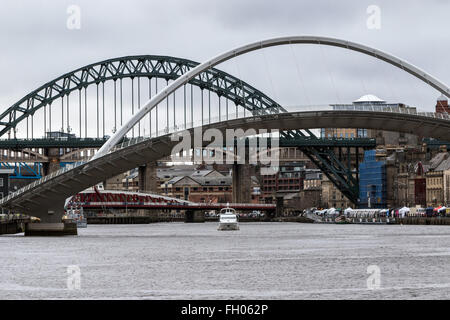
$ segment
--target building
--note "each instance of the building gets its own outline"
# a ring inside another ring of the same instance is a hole
[[[135,168],[131,170],[126,174],[125,174],[122,180],[122,186],[123,190],[138,192],[139,190],[139,172],[138,168]]]
[[[104,184],[104,189],[107,190],[126,190],[128,189],[124,188],[124,180],[126,186],[126,179],[130,174],[129,170],[128,172],[120,174],[111,178],[107,179]]]
[[[323,206],[322,201],[322,172],[318,169],[305,169],[305,175],[303,189],[300,193],[300,209],[306,209],[315,207],[317,208]]]
[[[321,189],[322,177],[322,172],[318,169],[306,169],[303,184],[303,190],[316,190]]]
[[[426,180],[426,200],[427,206],[436,206],[445,204],[445,194],[447,193],[445,189],[445,177],[444,172],[450,169],[450,160],[449,153],[446,152],[437,154],[430,162],[430,166],[425,174]]]
[[[303,183],[305,172],[305,164],[302,162],[291,162],[280,165],[278,170],[271,167],[261,167],[260,172],[262,201],[267,202],[272,202],[275,198],[277,193],[283,192],[284,193],[297,193],[303,190]]]
[[[396,132],[385,131],[381,129],[376,130],[370,129],[328,128],[321,128],[321,137],[326,138],[377,138],[377,145],[395,146],[400,145],[411,145],[416,146],[421,140],[421,138],[411,134]],[[332,104],[331,107],[335,110],[345,110],[349,109],[364,110],[368,108],[372,109],[372,108],[380,110],[399,109],[409,109],[414,112],[416,108],[408,106],[402,103],[388,103],[385,101],[372,94],[367,94],[352,102],[352,104]]]
[[[341,128],[321,128],[321,138],[364,138],[368,137],[368,129]],[[353,107],[357,106],[362,107],[368,105],[386,106],[386,101],[383,100],[371,94],[363,96],[356,100],[351,104],[336,104],[330,105],[335,109],[345,109],[349,107]]]
[[[450,108],[448,103],[448,99],[444,95],[440,95],[442,96],[438,97],[436,107],[435,109],[436,113],[450,113]]]
[[[9,187],[10,185],[9,176],[14,174],[14,169],[0,169],[0,199],[9,195]]]
[[[364,161],[359,166],[359,175],[360,179],[359,192],[359,204],[361,207],[374,208],[384,208],[387,206],[386,177],[386,162],[377,160],[376,157],[376,150],[367,150],[364,155]]]
[[[323,174],[321,184],[321,205],[326,208],[332,208],[330,207],[339,208],[346,208],[353,205],[339,190],[328,178],[327,176]]]
[[[423,167],[422,162],[418,162],[415,169],[414,184],[414,200],[413,205],[418,206],[425,207],[426,205],[426,182],[425,173]]]
[[[444,187],[443,185],[444,191],[444,205],[446,206],[450,205],[450,169],[448,169],[443,172],[443,179]]]
[[[10,181],[9,176],[14,174],[14,169],[0,169],[0,199],[9,195]],[[1,212],[2,213],[4,213],[4,209],[2,207]]]
[[[175,198],[187,200],[200,203],[228,203],[232,202],[232,176],[194,176],[181,176],[175,177],[161,184],[160,190],[160,194]]]

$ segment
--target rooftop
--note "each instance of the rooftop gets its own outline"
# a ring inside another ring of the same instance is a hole
[[[352,102],[357,104],[368,103],[385,103],[387,102],[383,100],[372,94],[368,94],[362,96],[358,99]]]

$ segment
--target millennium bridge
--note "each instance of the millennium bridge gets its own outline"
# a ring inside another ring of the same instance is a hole
[[[18,212],[38,217],[45,223],[60,223],[66,199],[100,182],[136,167],[145,168],[154,161],[174,154],[180,139],[195,140],[198,132],[209,133],[211,137],[226,136],[228,130],[242,130],[249,139],[265,132],[256,139],[260,145],[267,146],[269,141],[277,147],[290,146],[299,148],[330,180],[347,197],[356,204],[358,196],[358,172],[339,153],[344,148],[349,156],[352,150],[375,148],[375,141],[368,139],[324,139],[316,137],[313,128],[362,128],[401,132],[450,141],[450,115],[443,113],[436,113],[401,107],[381,108],[377,105],[285,107],[281,105],[265,94],[244,81],[215,67],[219,64],[249,52],[275,46],[308,44],[337,47],[358,52],[386,62],[414,76],[447,97],[450,97],[450,88],[428,73],[401,59],[382,51],[349,41],[318,36],[293,36],[265,40],[238,47],[200,63],[176,57],[144,55],[115,58],[86,66],[65,74],[33,91],[0,114],[0,145],[2,161],[11,161],[17,152],[25,159],[37,162],[45,158],[45,176],[8,195],[0,200],[1,207],[12,212]],[[244,164],[233,158],[233,193],[240,194],[245,183]],[[125,109],[123,91],[127,84],[131,89],[131,110]],[[204,139],[193,147],[207,148],[212,146],[210,140]],[[49,135],[56,128],[63,135],[55,139]],[[214,145],[236,151],[234,140],[233,145]],[[71,164],[60,169],[59,163],[65,161]],[[70,151],[61,155],[61,149]]]

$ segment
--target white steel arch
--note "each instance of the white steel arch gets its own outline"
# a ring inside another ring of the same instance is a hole
[[[130,119],[114,134],[109,139],[92,158],[92,160],[101,157],[111,150],[126,134],[131,128],[158,104],[177,89],[202,72],[230,59],[244,54],[253,51],[269,47],[292,44],[312,44],[333,46],[355,51],[377,58],[393,65],[411,74],[421,80],[450,98],[450,88],[434,77],[415,66],[397,57],[379,50],[357,43],[334,38],[315,36],[288,36],[286,37],[278,37],[241,46],[216,56],[192,69],[188,72],[178,78],[154,96]]]

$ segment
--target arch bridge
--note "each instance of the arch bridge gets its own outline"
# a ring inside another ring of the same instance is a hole
[[[103,128],[100,123],[99,85],[108,80],[114,80],[114,98],[116,97],[116,80],[122,78],[121,73],[139,69],[147,71],[150,100],[141,106],[139,99],[136,106],[132,95],[131,117],[118,128],[116,99],[114,99],[114,130],[112,135],[90,161],[52,173],[1,200],[0,205],[11,210],[37,213],[50,221],[58,218],[57,211],[61,209],[60,203],[67,197],[107,178],[170,153],[175,144],[169,137],[186,129],[193,138],[194,128],[200,126],[204,129],[216,129],[223,132],[227,129],[276,129],[281,131],[281,137],[286,139],[305,138],[317,141],[310,129],[319,128],[364,128],[406,132],[450,141],[450,120],[448,115],[418,112],[407,109],[378,110],[376,106],[366,106],[361,111],[356,107],[348,109],[335,109],[329,106],[290,112],[257,90],[240,80],[213,68],[218,64],[248,52],[274,46],[306,43],[311,44],[335,46],[369,55],[387,62],[409,73],[450,98],[450,89],[434,77],[405,61],[379,50],[344,40],[321,37],[300,36],[271,39],[239,47],[219,55],[201,64],[176,63],[171,67],[164,63],[152,64],[141,59],[131,63],[117,59],[110,64],[102,63],[81,69],[57,79],[33,93],[33,98],[28,96],[0,115],[1,135],[16,127],[21,122],[31,117],[31,131],[33,136],[33,118],[44,102],[61,98],[62,124],[64,129],[64,96],[78,89],[80,102],[83,88],[82,82],[97,87],[97,137],[101,127],[105,134],[104,115],[103,111]],[[358,184],[353,172],[336,159],[330,149],[319,149],[307,146],[303,150],[348,198],[355,201]],[[170,70],[166,87],[151,95],[151,80],[150,67],[157,67],[161,70]],[[218,118],[211,117],[211,104],[204,108],[204,89],[208,89],[208,103],[211,91],[218,95]],[[193,94],[186,94],[190,83],[191,93],[193,86],[200,87],[201,107],[194,108]],[[176,112],[176,89],[182,89],[181,101]],[[141,136],[141,126],[145,128],[144,122],[149,124],[148,137]],[[166,100],[166,107],[162,116],[158,117],[159,106]],[[54,206],[42,207],[42,203],[48,203],[49,199],[54,199]],[[173,97],[173,110],[169,110],[169,97]],[[221,104],[221,97],[225,97],[225,113]],[[228,101],[233,102],[234,115],[230,110]],[[83,125],[80,119],[79,132],[83,133]],[[131,77],[132,92],[134,92],[134,77]],[[191,102],[189,111],[187,100],[188,96]],[[131,140],[124,140],[131,132]],[[166,125],[163,130],[159,130],[162,124]]]
[[[142,107],[141,102],[142,96],[151,97],[158,92],[158,88],[171,82],[198,66],[200,64],[190,60],[166,56],[142,55],[109,59],[80,68],[56,78],[28,94],[3,112],[0,116],[0,138],[8,135],[9,139],[0,139],[0,156],[3,167],[14,168],[16,173],[13,177],[40,178],[53,172],[70,163],[88,160],[93,154],[94,149],[102,147],[107,140],[107,133],[116,131],[117,127],[122,125],[127,114],[126,109],[131,109],[127,116],[132,116]],[[211,68],[200,73],[185,84],[177,105],[176,94],[166,98],[166,103],[149,114],[147,121],[140,121],[136,127],[132,129],[131,135],[122,137],[121,142],[137,137],[143,136],[144,127],[148,129],[149,136],[156,136],[168,132],[169,127],[180,129],[189,127],[196,123],[210,123],[214,114],[224,121],[249,115],[275,114],[287,111],[281,105],[265,94],[244,81],[215,68]],[[333,140],[317,138],[311,131],[296,131],[285,133],[278,146],[296,147],[314,162],[345,195],[356,202],[357,197],[358,181],[353,178],[356,169],[352,168],[335,154],[336,150],[355,150],[354,154],[364,149],[374,147],[374,142],[363,139]],[[125,81],[131,81],[131,105],[124,100]],[[110,90],[113,98],[109,102],[105,98],[105,86],[112,83]],[[57,136],[50,135],[57,118],[61,127]],[[26,136],[16,137],[19,126]],[[89,132],[88,127],[93,121],[96,130]],[[216,98],[214,107],[211,92]],[[94,92],[88,92],[91,87],[95,88]],[[75,136],[73,127],[78,127]],[[41,128],[35,124],[39,120]]]

